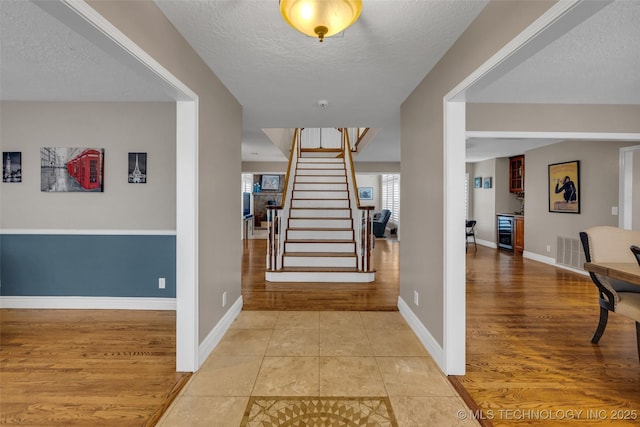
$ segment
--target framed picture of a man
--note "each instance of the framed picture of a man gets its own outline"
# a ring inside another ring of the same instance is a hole
[[[580,213],[580,197],[579,174],[579,160],[548,165],[549,212],[568,213]]]

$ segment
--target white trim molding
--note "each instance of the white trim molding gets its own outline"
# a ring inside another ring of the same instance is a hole
[[[240,296],[211,331],[199,346],[198,353],[198,370],[217,346],[235,319],[241,312],[243,305],[243,301],[242,296]]]
[[[477,239],[476,242],[479,245],[495,249],[497,249],[497,244],[494,242],[481,239]],[[471,244],[471,242],[468,243]]]
[[[446,374],[443,348],[438,343],[402,298],[398,297],[398,308],[400,313],[418,338],[421,343],[440,368]]]
[[[588,272],[560,264],[557,264],[555,258],[542,255],[527,251],[524,251],[522,255],[524,259],[525,258],[529,259],[559,268],[583,275],[588,276]]]
[[[545,139],[578,140],[589,140],[622,141],[640,141],[640,133],[625,133],[603,132],[553,132],[517,131],[466,131],[466,138],[514,139]]]
[[[11,235],[88,235],[112,235],[135,236],[176,236],[176,230],[135,230],[87,229],[5,229],[0,229],[0,234]]]
[[[2,296],[0,299],[0,308],[5,309],[96,309],[119,310],[163,310],[176,311],[176,298],[118,297],[94,297],[72,296]]]

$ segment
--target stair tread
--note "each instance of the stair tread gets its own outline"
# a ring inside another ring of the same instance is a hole
[[[355,257],[357,256],[355,252],[286,252],[282,255],[286,256],[297,257]]]

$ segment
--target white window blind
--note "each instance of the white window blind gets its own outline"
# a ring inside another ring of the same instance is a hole
[[[391,214],[390,221],[399,224],[400,208],[400,174],[383,174],[381,183],[382,191],[382,208],[390,210]]]
[[[246,192],[250,193],[252,192],[253,184],[253,175],[251,174],[242,174],[242,192]]]

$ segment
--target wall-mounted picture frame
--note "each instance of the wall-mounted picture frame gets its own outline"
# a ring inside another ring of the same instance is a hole
[[[482,188],[482,184],[483,180],[482,177],[475,177],[474,180],[474,188]]]
[[[359,199],[362,200],[373,200],[373,188],[371,187],[359,187],[358,190]]]
[[[146,184],[147,180],[147,152],[128,152],[128,183],[137,184]]]
[[[580,162],[576,160],[574,161],[550,164],[548,166],[548,188],[549,212],[566,213],[580,214],[580,184],[579,180],[580,170]]]
[[[103,192],[104,148],[62,147],[42,147],[40,151],[41,163],[41,192]]]
[[[262,175],[261,184],[261,190],[263,191],[267,190],[268,191],[275,191],[279,190],[279,186],[280,176],[278,175]]]
[[[492,187],[492,177],[484,177],[484,188],[487,189],[491,189]]]
[[[3,176],[2,183],[22,183],[21,158],[21,152],[3,152],[2,155],[3,172]]]

